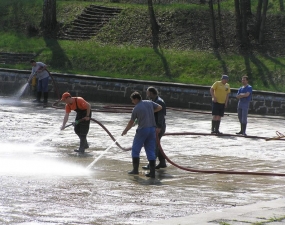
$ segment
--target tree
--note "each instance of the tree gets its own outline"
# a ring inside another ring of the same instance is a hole
[[[236,35],[238,43],[241,47],[246,47],[250,44],[249,43],[247,28],[247,24],[248,6],[248,0],[235,0],[235,6],[236,24]]]
[[[159,44],[159,26],[157,22],[155,14],[153,8],[153,4],[152,0],[148,0],[148,9],[150,17],[150,21],[152,34],[152,40],[153,48],[158,48]]]
[[[282,11],[283,13],[284,9],[284,5],[283,0],[279,0],[280,6],[280,11]]]
[[[263,0],[258,0],[257,10],[256,15],[256,39],[258,39],[259,35],[261,20],[261,16],[262,6]]]
[[[241,42],[242,37],[241,34],[241,19],[240,4],[239,0],[235,0],[235,10],[236,26],[236,38],[238,42],[239,45]]]
[[[263,44],[264,40],[264,32],[265,26],[266,16],[268,4],[268,0],[264,0],[263,3],[263,7],[262,11],[263,9],[261,20],[259,34],[259,44]]]
[[[210,20],[212,31],[212,43],[214,48],[217,48],[218,47],[218,43],[216,37],[216,33],[215,18],[213,6],[213,1],[211,0],[209,0],[210,16],[210,18],[211,22]]]
[[[251,8],[251,0],[247,0],[243,3],[245,4],[246,14],[247,16],[251,16],[252,15]]]
[[[43,14],[41,24],[42,27],[45,31],[49,31],[54,30],[57,24],[56,13],[56,0],[44,0],[43,7]]]
[[[264,31],[265,27],[266,15],[268,4],[268,0],[259,0],[258,3],[257,9],[256,24],[256,31],[257,39],[259,43],[259,44],[263,44],[264,38]]]
[[[240,0],[240,2],[241,8],[240,6],[241,12],[241,16],[242,20],[241,23],[242,39],[242,45],[246,47],[249,45],[249,41],[247,28],[248,20],[247,22],[248,14],[248,2],[251,2],[247,0]],[[251,15],[251,12],[250,13]]]

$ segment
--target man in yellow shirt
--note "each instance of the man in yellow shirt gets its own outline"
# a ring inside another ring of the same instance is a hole
[[[222,75],[221,80],[222,81],[217,81],[211,86],[210,91],[212,98],[212,116],[213,114],[211,133],[215,134],[219,134],[221,133],[219,130],[221,119],[224,115],[225,108],[227,107],[230,91],[230,85],[227,83],[229,78],[227,75]]]

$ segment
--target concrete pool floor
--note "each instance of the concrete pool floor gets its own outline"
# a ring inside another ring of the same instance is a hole
[[[20,102],[10,101],[4,96],[0,100],[2,106],[0,110],[1,137],[0,164],[1,191],[0,200],[0,223],[5,224],[146,224],[162,220],[195,215],[253,204],[283,198],[285,181],[283,177],[242,175],[209,174],[193,173],[181,170],[169,164],[167,168],[158,170],[155,179],[150,179],[144,176],[145,172],[141,168],[139,176],[131,176],[126,173],[132,168],[130,152],[124,151],[113,145],[91,169],[85,168],[114,143],[102,128],[95,123],[91,124],[88,140],[90,144],[89,154],[83,157],[78,157],[72,152],[78,146],[78,139],[71,127],[63,131],[59,131],[65,111],[58,109],[37,107],[30,103],[31,99],[24,99]],[[260,139],[250,139],[238,137],[199,136],[164,136],[161,142],[163,149],[170,159],[181,166],[204,169],[249,171],[285,173],[284,141],[267,141]],[[203,132],[208,133],[210,129],[211,115],[181,112],[167,110],[167,132]],[[124,137],[120,136],[130,117],[130,113],[116,113],[94,112],[93,117],[104,125],[119,141],[121,146],[130,148],[135,131],[135,127]],[[282,132],[283,118],[273,117],[249,116],[247,133],[251,135],[273,137],[276,131]],[[221,132],[234,133],[240,130],[236,115],[224,116],[221,126]],[[140,168],[147,163],[143,148]],[[99,103],[91,103],[94,108],[104,106]],[[70,123],[74,118],[75,113],[70,115]]]

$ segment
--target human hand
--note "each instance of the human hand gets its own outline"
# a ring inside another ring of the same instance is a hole
[[[126,135],[128,131],[124,130],[121,135],[122,136]]]

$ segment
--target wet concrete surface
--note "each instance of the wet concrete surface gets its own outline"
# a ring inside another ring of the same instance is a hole
[[[244,175],[207,174],[184,171],[169,164],[166,169],[161,169],[156,172],[156,179],[149,179],[143,175],[147,172],[140,169],[140,176],[131,176],[126,173],[132,168],[130,152],[119,149],[103,129],[95,123],[91,124],[88,140],[90,145],[87,155],[79,156],[72,151],[78,147],[79,141],[71,126],[63,131],[59,130],[64,114],[63,109],[45,108],[31,104],[31,99],[12,100],[7,97],[0,97],[0,122],[1,129],[0,146],[0,177],[1,181],[0,198],[0,224],[141,224],[169,218],[187,216],[210,211],[275,199],[283,197],[285,181],[284,177]],[[166,136],[160,141],[165,152],[170,159],[181,166],[200,169],[266,172],[285,173],[285,164],[284,141],[267,141],[260,139],[236,137],[196,136]],[[167,110],[167,132],[210,132],[211,115]],[[95,112],[92,117],[101,122],[119,141],[120,145],[127,148],[131,146],[135,131],[133,127],[125,137],[120,136],[130,117],[130,113],[117,113]],[[255,116],[250,115],[247,133],[251,135],[273,137],[276,130],[282,132],[284,118]],[[224,116],[221,126],[221,131],[233,134],[240,130],[236,115]],[[110,149],[90,169],[86,167],[102,154],[106,149]],[[140,168],[148,162],[142,149]],[[104,104],[92,103],[93,108],[102,107]],[[73,122],[76,113],[71,113],[69,123]]]

